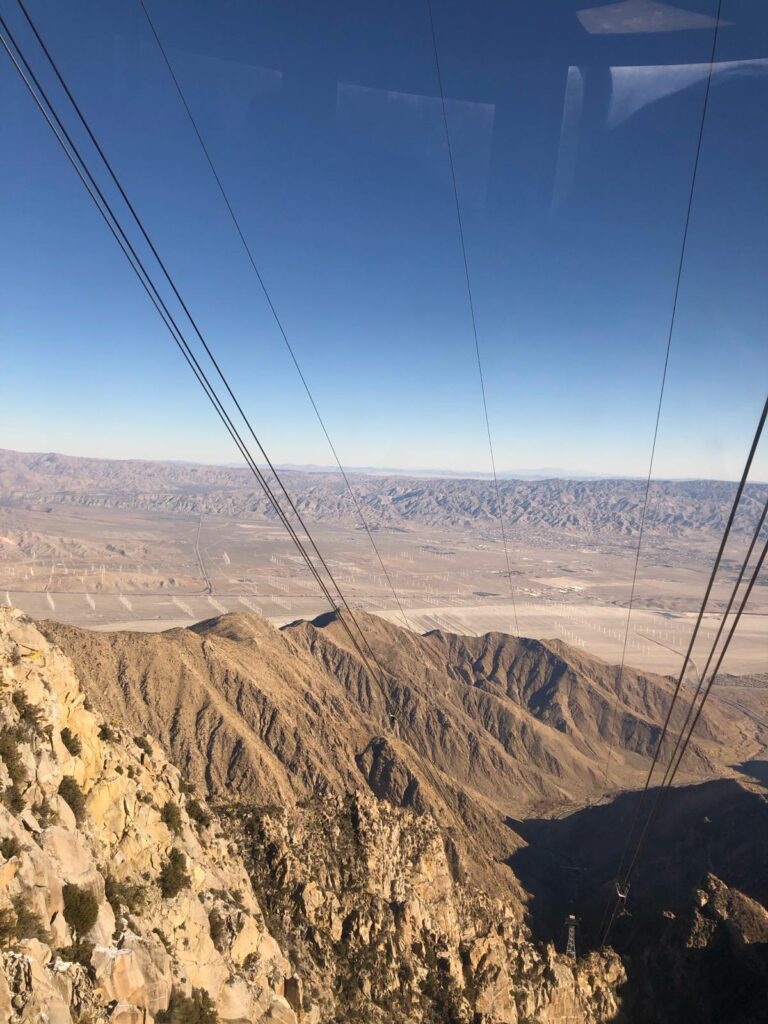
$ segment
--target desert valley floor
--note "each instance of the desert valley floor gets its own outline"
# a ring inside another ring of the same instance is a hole
[[[24,534],[39,539],[27,551],[6,541],[0,548],[0,600],[38,618],[49,618],[91,628],[154,631],[185,625],[229,611],[254,611],[280,624],[326,611],[322,597],[280,526],[272,521],[93,508],[57,507],[48,509],[3,509],[0,513],[3,536]],[[437,628],[472,635],[488,631],[515,632],[534,638],[557,637],[612,662],[620,658],[626,623],[626,605],[634,558],[631,541],[611,541],[608,549],[560,537],[556,546],[532,539],[513,545],[514,608],[502,570],[503,548],[487,526],[480,531],[419,529],[376,532],[376,542],[409,626],[419,632]],[[628,663],[655,671],[672,672],[681,664],[712,555],[707,544],[670,544],[645,553],[627,647]],[[318,524],[313,531],[331,569],[351,603],[402,625],[403,617],[363,530],[340,525]],[[743,620],[727,666],[733,673],[752,673],[764,669],[768,627],[768,587],[758,587],[750,613]],[[699,648],[714,637],[716,617],[706,617]]]
[[[489,481],[351,476],[389,580],[336,474],[288,472],[287,481],[327,563],[351,604],[422,633],[434,629],[473,635],[494,631],[561,640],[614,663],[622,657],[643,487],[640,481],[502,481],[501,496],[510,541],[511,595]],[[161,463],[121,462],[0,451],[0,602],[32,615],[99,630],[161,631],[231,612],[256,612],[279,625],[328,610],[314,581],[244,469]],[[653,484],[627,646],[627,664],[670,674],[679,669],[717,548],[733,485],[690,482]],[[768,585],[759,580],[723,669],[737,675],[765,672],[768,644]],[[747,516],[737,522],[693,656],[693,673],[711,642],[747,539]],[[765,487],[755,484],[752,505],[759,510]]]

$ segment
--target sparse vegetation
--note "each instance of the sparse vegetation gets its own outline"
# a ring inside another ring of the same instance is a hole
[[[117,737],[115,731],[106,723],[102,723],[99,729],[98,735],[100,740],[107,742],[115,741]]]
[[[64,914],[65,921],[69,924],[78,939],[86,934],[93,926],[97,920],[99,903],[92,893],[73,884],[65,884],[63,888]]]
[[[161,811],[161,819],[171,832],[178,836],[181,833],[182,827],[182,820],[179,806],[169,799],[164,805]]]
[[[22,725],[32,732],[37,732],[41,729],[43,713],[41,709],[28,701],[25,694],[20,690],[16,690],[12,696],[12,701],[19,715]]]
[[[50,934],[42,918],[29,907],[24,897],[20,895],[13,899],[13,907],[16,918],[16,931],[18,940],[35,939],[43,943],[50,943]]]
[[[223,952],[226,945],[227,932],[226,923],[224,919],[217,909],[213,908],[208,914],[209,930],[211,939],[214,945],[219,952]]]
[[[126,880],[118,881],[110,874],[105,874],[105,896],[113,910],[116,919],[120,918],[124,906],[132,914],[138,913],[145,903],[146,897],[146,890],[144,886],[130,882]]]
[[[146,754],[151,756],[152,750],[150,742],[145,736],[135,736],[134,739],[136,746]]]
[[[11,859],[16,856],[21,852],[21,845],[16,837],[10,836],[0,838],[0,853],[6,861]]]
[[[192,798],[187,801],[186,808],[188,816],[199,826],[203,828],[208,827],[211,821],[211,817],[196,798]]]
[[[91,960],[94,948],[94,943],[86,940],[79,939],[69,946],[60,948],[58,951],[59,956],[64,960],[71,962],[80,964],[88,970],[91,966]]]
[[[11,907],[0,908],[0,945],[6,948],[15,937],[16,915]]]
[[[0,732],[0,757],[5,765],[11,780],[11,784],[3,794],[3,800],[9,810],[15,813],[19,812],[24,808],[23,788],[28,780],[27,772],[22,761],[17,730],[12,727],[5,726]]]
[[[193,988],[191,996],[186,996],[181,990],[173,988],[168,1008],[154,1015],[157,1024],[218,1024],[218,1015],[214,1004],[207,991],[197,988]]]
[[[74,813],[77,822],[81,823],[85,815],[85,798],[79,785],[73,777],[69,776],[65,776],[60,783],[58,790],[59,795],[64,799]]]
[[[0,910],[0,942],[6,947],[16,941],[34,938],[46,943],[49,939],[49,935],[41,918],[30,909],[22,895],[17,895],[14,899],[11,907],[7,907]]]
[[[33,810],[41,827],[46,828],[58,821],[58,814],[45,797],[41,802],[33,806]]]
[[[451,976],[447,958],[440,957],[429,941],[424,943],[425,954],[424,958],[427,974],[421,985],[422,996],[426,1003],[421,1020],[426,1024],[462,1024],[464,1019],[461,1009],[461,992]]]
[[[163,931],[159,927],[155,927],[151,930],[158,937],[166,951],[166,952],[171,953],[171,946],[169,941],[167,937]]]
[[[183,889],[190,885],[190,878],[186,870],[187,864],[185,855],[176,848],[172,848],[168,859],[162,867],[158,881],[163,898],[173,898]]]
[[[68,752],[73,756],[78,756],[82,751],[82,742],[67,726],[61,730],[61,739]]]

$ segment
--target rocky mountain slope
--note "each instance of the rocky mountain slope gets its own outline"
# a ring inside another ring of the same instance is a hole
[[[274,515],[247,469],[177,463],[88,459],[52,454],[22,453],[0,449],[0,495],[4,504],[34,503],[82,505],[172,513],[266,517]],[[553,531],[581,538],[635,536],[646,484],[638,480],[499,480],[504,520],[520,534]],[[374,527],[405,529],[421,526],[440,528],[496,526],[498,515],[496,492],[491,480],[373,476],[352,473],[350,478],[367,520]],[[645,534],[699,539],[723,531],[736,484],[712,481],[657,481],[651,488]],[[309,473],[287,470],[281,473],[301,512],[311,520],[359,527],[357,514],[339,474],[325,472]],[[758,513],[768,491],[768,484],[751,484],[746,494]],[[746,515],[736,520],[735,532],[752,530]]]
[[[235,796],[262,804],[294,805],[318,794],[341,796],[363,788],[397,806],[430,813],[454,842],[457,859],[468,876],[516,895],[514,876],[501,866],[522,843],[507,819],[530,817],[603,798],[609,753],[608,789],[642,785],[672,690],[671,680],[626,669],[617,695],[617,668],[556,641],[541,642],[492,633],[478,639],[434,632],[422,637],[362,612],[359,619],[385,674],[372,680],[334,615],[277,629],[257,616],[226,615],[193,627],[158,634],[96,633],[48,622],[40,628],[70,656],[90,698],[103,714],[135,731],[145,728],[156,735],[188,777],[214,798]],[[721,773],[724,748],[728,757],[755,758],[765,749],[765,727],[713,696],[687,755],[680,781]]]
[[[624,1006],[627,1017],[649,1024],[666,1024],[671,1021],[695,1020],[701,1024],[761,1024],[765,1019],[765,993],[768,980],[768,913],[763,905],[725,884],[713,874],[707,874],[696,888],[690,904],[679,914],[667,914],[664,928],[645,933],[643,947],[637,946],[633,958],[634,985],[625,992]]]
[[[0,925],[4,948],[0,978],[0,1020],[59,1023],[126,1024],[158,1020],[296,1021],[286,996],[295,992],[292,967],[267,929],[246,872],[225,830],[188,791],[178,770],[169,763],[154,741],[115,729],[90,710],[70,664],[19,612],[0,610],[0,772],[2,787],[0,810]],[[185,1007],[210,1016],[180,1017]]]
[[[430,814],[378,802],[370,792],[317,795],[311,806],[267,807],[231,801],[216,811],[196,798],[155,741],[92,712],[70,661],[19,612],[0,608],[0,936],[0,1021],[58,1024],[174,1024],[339,1023],[520,1024],[524,1021],[596,1023],[616,1018],[624,968],[611,950],[572,961],[530,942],[515,905],[460,878],[449,841]]]

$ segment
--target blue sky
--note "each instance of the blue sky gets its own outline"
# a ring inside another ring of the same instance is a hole
[[[603,4],[433,0],[498,467],[642,475],[646,473],[716,5],[712,2]],[[487,471],[488,452],[425,0],[331,2],[147,0],[336,446],[346,465]],[[0,258],[4,267],[0,285],[0,447],[87,455],[236,461],[236,453],[5,57],[0,63]],[[137,1],[29,0],[30,9],[275,461],[330,465],[332,457],[236,237]],[[768,125],[768,8],[759,0],[725,0],[657,451],[656,475],[737,477],[768,387]],[[13,1],[2,7],[29,53],[36,54]],[[754,476],[768,479],[768,442]]]

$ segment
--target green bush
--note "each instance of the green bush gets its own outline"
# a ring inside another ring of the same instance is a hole
[[[183,889],[189,886],[191,881],[186,869],[186,857],[180,850],[172,848],[168,859],[162,867],[158,881],[163,898],[171,898],[175,896]]]
[[[152,750],[151,745],[149,741],[146,737],[140,736],[135,736],[134,741],[137,747],[145,753],[151,756]]]
[[[99,904],[97,899],[92,893],[73,884],[68,883],[63,886],[64,916],[66,922],[74,931],[77,938],[85,935],[93,926],[97,920]]]
[[[91,961],[94,948],[94,943],[85,940],[79,939],[69,946],[60,948],[58,951],[59,956],[64,960],[74,963],[78,963],[87,969],[91,967]]]
[[[218,1015],[214,1004],[207,991],[194,987],[190,998],[174,987],[167,1010],[156,1013],[155,1018],[157,1024],[218,1024]]]
[[[106,723],[102,723],[99,729],[98,735],[100,740],[107,742],[116,740],[117,738],[116,734],[112,728]]]
[[[82,751],[82,744],[80,739],[67,727],[61,730],[61,739],[68,752],[73,756],[78,756]]]
[[[126,880],[118,881],[108,873],[105,877],[105,895],[117,919],[121,916],[123,906],[132,914],[138,913],[144,904],[146,897],[146,891],[144,886],[132,883]]]
[[[205,828],[211,823],[211,815],[205,810],[197,799],[193,798],[187,801],[186,808],[188,816],[201,827]]]
[[[0,757],[5,765],[11,780],[11,784],[4,792],[3,799],[7,807],[12,811],[17,813],[23,809],[24,805],[22,790],[28,780],[27,773],[22,760],[18,742],[19,738],[17,730],[7,726],[0,730]]]
[[[179,835],[182,829],[182,820],[179,808],[174,802],[169,800],[164,805],[161,811],[161,820],[174,834]]]
[[[0,853],[6,861],[11,859],[16,856],[21,852],[21,845],[16,837],[11,836],[7,837],[3,837],[0,841]]]
[[[25,900],[21,895],[17,895],[13,901],[12,907],[0,910],[0,940],[6,945],[18,940],[35,938],[42,942],[48,942],[49,934],[43,922],[39,916],[30,910]]]
[[[209,912],[208,916],[210,937],[216,949],[220,952],[224,951],[226,944],[227,932],[225,920],[215,907]]]
[[[85,815],[85,798],[79,785],[73,777],[69,776],[65,776],[59,785],[58,792],[70,807],[74,814],[77,822],[81,823]]]
[[[35,732],[39,731],[41,727],[43,714],[42,710],[28,701],[24,693],[20,690],[16,690],[12,696],[12,701],[20,717],[21,723],[28,729]]]

